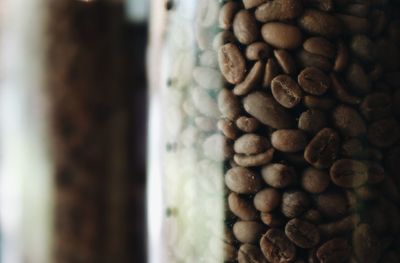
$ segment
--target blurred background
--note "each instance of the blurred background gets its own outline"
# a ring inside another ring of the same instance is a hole
[[[28,0],[0,0],[0,263],[30,262],[34,263],[61,262],[146,262],[146,229],[145,218],[147,94],[146,68],[146,54],[150,0]]]

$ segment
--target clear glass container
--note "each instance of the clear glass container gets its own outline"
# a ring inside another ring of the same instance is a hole
[[[171,1],[153,0],[152,5],[152,19],[149,58],[150,93],[148,218],[150,262],[353,262],[399,262],[400,228],[399,194],[400,126],[399,120],[400,90],[400,2],[393,0],[315,0]]]

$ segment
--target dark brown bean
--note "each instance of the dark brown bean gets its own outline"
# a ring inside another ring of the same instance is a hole
[[[238,263],[268,263],[266,259],[263,255],[261,251],[258,246],[249,244],[244,244],[240,246],[238,253],[238,258],[237,256]]]
[[[235,140],[239,135],[239,132],[237,128],[233,122],[231,120],[223,118],[224,119],[219,120],[217,124],[218,130],[220,130],[223,134],[226,137],[231,140]]]
[[[268,232],[261,237],[260,244],[261,250],[264,255],[268,261],[273,262],[290,262],[294,260],[296,255],[296,248],[286,236],[284,232],[278,229],[271,229],[267,231]]]
[[[321,194],[316,197],[316,206],[317,208],[325,217],[330,218],[336,218],[342,216],[347,213],[348,207],[348,203],[345,195],[341,192],[326,192]]]
[[[381,255],[381,242],[372,229],[368,224],[361,224],[354,230],[353,237],[353,249],[354,253],[359,261],[365,263],[377,263]]]
[[[232,261],[236,260],[238,253],[238,252],[235,246],[234,245],[223,242],[222,247],[223,245],[224,261]]]
[[[296,173],[294,169],[290,167],[283,164],[275,163],[264,166],[261,171],[262,177],[267,184],[275,188],[285,188],[293,184],[296,180]]]
[[[365,61],[373,61],[374,59],[374,48],[373,43],[371,39],[364,35],[354,35],[352,39],[350,45],[352,52],[359,58]]]
[[[271,138],[271,143],[274,148],[282,152],[289,153],[299,152],[299,151],[303,150],[306,146],[308,141],[307,136],[302,130],[293,129],[293,130],[286,129],[282,129],[276,131],[272,133]]]
[[[282,215],[279,213],[266,213],[262,212],[260,218],[261,216],[261,221],[268,226],[272,228],[277,228],[282,226],[285,225],[286,221],[286,218]]]
[[[343,105],[339,105],[339,106],[335,108],[332,114],[332,120],[334,125],[344,136],[349,137],[357,137],[361,135],[366,133],[367,129],[364,121],[358,112],[352,108],[348,106]]]
[[[340,139],[338,134],[332,129],[329,128],[325,128],[319,132],[310,142],[305,149],[304,156],[305,160],[317,168],[323,169],[324,168],[329,168],[335,160],[337,156],[339,150],[340,144]]]
[[[230,84],[237,84],[243,81],[244,77],[245,79],[246,69],[245,60],[237,46],[231,43],[223,45],[219,50],[218,55],[219,66],[222,74]]]
[[[341,21],[344,26],[345,31],[350,34],[363,34],[367,33],[370,27],[368,20],[369,19],[354,16],[341,14],[337,14],[336,17]]]
[[[337,53],[336,58],[334,64],[334,71],[339,72],[343,71],[347,66],[348,65],[349,57],[349,51],[347,47],[343,41],[339,41],[337,45]]]
[[[298,219],[292,219],[286,224],[285,229],[285,233],[288,238],[294,243],[298,246],[302,248],[311,248],[315,246],[319,243],[320,239],[320,234],[318,228],[312,224],[302,220]]]
[[[361,103],[361,98],[360,98],[349,93],[344,83],[335,73],[331,73],[330,77],[332,85],[331,84],[331,89],[336,98],[341,102],[353,105],[357,105]]]
[[[303,90],[310,94],[315,95],[323,95],[329,88],[331,84],[330,78],[322,71],[316,68],[312,67],[307,67],[299,74],[298,79],[299,84]]]
[[[280,129],[289,128],[293,125],[294,121],[292,117],[287,110],[280,105],[270,96],[263,92],[257,91],[251,93],[244,98],[243,103],[244,109],[251,115],[260,121],[260,122],[273,128]]]
[[[361,141],[357,138],[353,138],[343,142],[343,143],[341,147],[341,153],[344,157],[355,158],[361,158],[363,155],[364,149],[365,151],[364,146]]]
[[[368,179],[368,167],[362,162],[350,159],[342,159],[336,161],[332,166],[330,170],[330,174],[332,182],[337,185],[343,187],[349,188],[353,188],[358,187],[366,183]]]
[[[305,212],[306,211],[307,211],[310,205],[310,200],[308,196],[305,192],[299,191],[288,191],[283,193],[282,199],[282,203],[281,208],[282,212],[286,217],[290,218],[294,218],[299,216]]]
[[[319,225],[318,228],[320,231],[322,237],[327,238],[332,238],[332,237],[344,234],[350,233],[357,226],[360,221],[360,217],[359,214],[352,214],[336,221],[331,222]]]
[[[311,109],[302,113],[299,118],[298,123],[298,128],[308,133],[313,135],[327,126],[327,120],[324,112],[317,109]]]
[[[243,135],[236,140],[234,144],[234,151],[237,153],[249,155],[254,154],[258,154],[263,152],[269,148],[270,144],[267,138],[261,136],[256,134],[255,134],[248,133]]]
[[[246,167],[251,167],[264,165],[270,163],[273,158],[275,149],[271,148],[265,152],[258,154],[251,155],[239,154],[235,154],[234,156],[234,160],[239,166]]]
[[[241,116],[236,121],[236,126],[241,130],[248,133],[251,133],[257,130],[260,125],[259,121],[256,119],[251,117]]]
[[[311,37],[306,40],[303,44],[303,49],[312,54],[314,54],[326,57],[331,59],[335,57],[336,53],[336,47],[330,42],[326,39],[322,37]]]
[[[259,60],[263,60],[271,56],[272,51],[270,46],[264,42],[254,42],[246,47],[245,55],[248,60],[256,61]]]
[[[297,70],[295,62],[292,57],[290,53],[284,50],[274,50],[274,55],[280,67],[285,74],[292,75],[296,74]]]
[[[286,108],[292,108],[296,106],[301,101],[302,95],[302,91],[298,85],[290,76],[286,75],[279,75],[272,80],[271,84],[271,88],[272,94],[277,102]]]
[[[241,111],[241,106],[239,100],[230,90],[223,88],[218,95],[218,106],[219,110],[222,115],[222,116],[234,121],[240,115]]]
[[[265,88],[268,87],[270,87],[273,77],[274,78],[279,74],[280,70],[279,65],[276,59],[274,58],[269,58],[266,64],[264,78],[262,86]]]
[[[335,101],[332,99],[328,97],[320,97],[308,95],[306,95],[303,100],[304,105],[308,108],[312,109],[329,110],[333,108],[335,104]]]
[[[371,144],[377,147],[381,148],[385,148],[393,145],[399,140],[400,134],[400,124],[394,119],[388,118],[390,119],[385,119],[374,122],[369,126],[368,131],[368,139]]]
[[[233,20],[236,14],[240,8],[240,4],[238,2],[230,1],[223,5],[221,9],[220,8],[219,19],[219,27],[223,29],[227,30],[231,28],[233,23]]]
[[[296,18],[300,15],[303,9],[301,1],[293,0],[276,0],[272,1],[269,1],[262,5],[258,6],[255,12],[255,15],[258,21],[265,23],[265,22],[276,21],[283,21]]]
[[[301,182],[302,188],[308,192],[315,194],[321,193],[325,191],[329,185],[330,183],[330,177],[328,173],[322,170],[319,170],[311,167],[306,169],[303,173],[301,178]]]
[[[225,184],[230,190],[239,194],[249,194],[258,192],[260,190],[262,181],[259,175],[255,173],[248,169],[241,167],[234,167],[227,171],[225,178]]]
[[[317,10],[309,9],[304,11],[302,15],[299,19],[299,24],[302,29],[311,34],[319,35],[324,36],[329,38],[332,37],[336,37],[342,33],[342,25],[338,19],[328,13],[319,11]]]
[[[322,56],[310,53],[304,50],[302,50],[297,53],[297,59],[299,63],[303,68],[308,67],[315,67],[320,69],[326,72],[330,72],[332,70],[333,66],[332,62],[327,58]]]
[[[254,221],[237,221],[233,226],[233,233],[237,240],[243,243],[251,243],[256,244],[260,239],[262,235],[266,229],[266,226],[261,223]]]
[[[378,120],[387,117],[391,114],[392,110],[392,101],[390,97],[390,96],[384,93],[373,93],[368,95],[364,98],[364,99],[360,107],[360,109],[365,118],[371,121]]]
[[[264,40],[269,44],[277,48],[286,49],[294,49],[298,47],[302,44],[302,35],[300,31],[297,27],[290,25],[282,23],[276,22],[269,22],[271,23],[263,24],[261,32]]]
[[[233,30],[234,34],[240,43],[245,44],[243,45],[248,45],[254,42],[258,39],[259,35],[259,31],[257,23],[253,14],[250,12],[246,10],[240,10],[235,16],[233,22]]]
[[[258,210],[262,212],[270,212],[277,208],[280,205],[281,201],[281,195],[278,190],[277,190],[273,188],[267,188],[258,192],[254,197],[254,207]]]
[[[258,61],[253,65],[253,67],[252,68],[245,78],[244,81],[236,85],[234,89],[233,88],[233,93],[238,96],[242,96],[248,94],[255,86],[261,82],[262,78],[263,78],[265,65],[264,62]]]
[[[347,241],[347,240],[340,238],[336,238],[328,241],[318,248],[316,255],[320,263],[342,263],[347,262],[351,255],[351,248]]]
[[[246,9],[250,9],[258,6],[268,1],[266,0],[243,0],[243,4]]]
[[[229,195],[228,200],[228,202],[229,208],[231,212],[242,220],[249,221],[256,220],[258,217],[258,213],[254,206],[253,206],[252,202],[237,194],[233,192]]]

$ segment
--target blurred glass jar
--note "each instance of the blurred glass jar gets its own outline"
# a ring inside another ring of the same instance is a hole
[[[149,163],[148,213],[150,262],[396,262],[400,261],[398,233],[400,229],[399,196],[400,127],[399,118],[400,37],[399,1],[350,1],[291,0],[195,1],[158,1],[153,1],[149,65],[150,86]]]

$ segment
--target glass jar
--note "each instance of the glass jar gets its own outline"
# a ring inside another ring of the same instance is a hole
[[[167,1],[153,1],[149,64],[150,92],[148,221],[150,262],[359,262],[400,262],[398,234],[400,230],[399,196],[400,126],[399,120],[400,90],[400,2],[395,0],[297,0]]]

